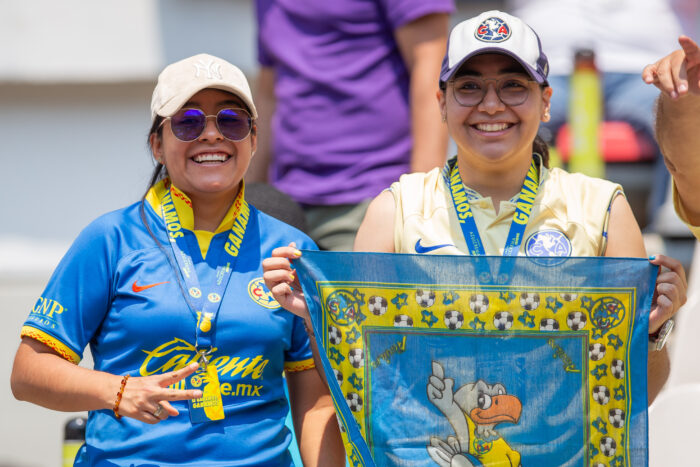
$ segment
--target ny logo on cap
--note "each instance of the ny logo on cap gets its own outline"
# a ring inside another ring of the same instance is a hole
[[[196,73],[195,72],[195,77],[200,77],[200,71],[202,74],[206,73],[206,79],[223,79],[220,70],[221,65],[215,61],[211,60],[207,63],[200,60],[194,64]]]
[[[502,19],[495,17],[490,17],[483,21],[477,28],[475,32],[475,36],[478,40],[486,42],[500,42],[504,41],[510,37],[511,31],[508,25]]]

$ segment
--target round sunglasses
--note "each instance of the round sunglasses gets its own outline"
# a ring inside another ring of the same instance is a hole
[[[517,106],[523,104],[527,99],[531,89],[531,85],[534,81],[524,76],[518,75],[510,75],[499,79],[495,78],[491,78],[485,79],[472,76],[461,76],[451,80],[453,87],[455,100],[462,106],[469,107],[478,105],[482,102],[488,91],[488,83],[493,81],[495,91],[499,99],[505,104],[509,106]]]
[[[243,140],[250,134],[252,126],[252,119],[250,115],[246,110],[238,108],[226,108],[222,109],[215,115],[206,115],[200,109],[192,108],[179,109],[172,117],[165,117],[161,125],[167,120],[171,121],[171,129],[175,137],[184,142],[190,142],[195,140],[203,133],[208,118],[215,118],[218,131],[227,139],[235,142]]]

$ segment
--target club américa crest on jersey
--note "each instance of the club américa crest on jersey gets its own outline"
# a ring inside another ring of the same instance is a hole
[[[477,39],[483,42],[502,42],[508,39],[511,34],[511,30],[507,23],[503,19],[496,17],[489,17],[480,23],[477,27],[474,34]]]
[[[563,232],[553,229],[545,229],[533,233],[525,242],[525,251],[528,256],[553,256],[566,257],[571,256],[572,250],[571,242]]]

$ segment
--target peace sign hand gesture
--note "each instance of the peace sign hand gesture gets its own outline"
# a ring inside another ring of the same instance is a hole
[[[180,413],[168,401],[196,399],[202,397],[202,390],[178,390],[167,387],[180,381],[194,373],[200,367],[196,362],[178,370],[157,375],[130,378],[125,386],[121,401],[118,410],[120,415],[130,417],[151,424],[155,424],[172,416],[176,416]]]

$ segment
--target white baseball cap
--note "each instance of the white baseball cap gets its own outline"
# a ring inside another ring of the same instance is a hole
[[[152,120],[158,116],[169,117],[176,113],[193,95],[202,90],[208,88],[218,89],[232,93],[242,99],[252,114],[253,119],[257,119],[257,113],[247,79],[239,68],[220,58],[207,54],[199,54],[168,65],[160,74],[152,96],[151,107]]]
[[[509,55],[519,62],[536,82],[546,85],[549,69],[547,57],[543,52],[539,38],[532,28],[518,18],[506,13],[496,10],[491,10],[457,24],[452,30],[448,39],[446,55],[443,60],[440,78],[441,85],[446,83],[465,62],[475,55],[486,53],[497,53]]]

